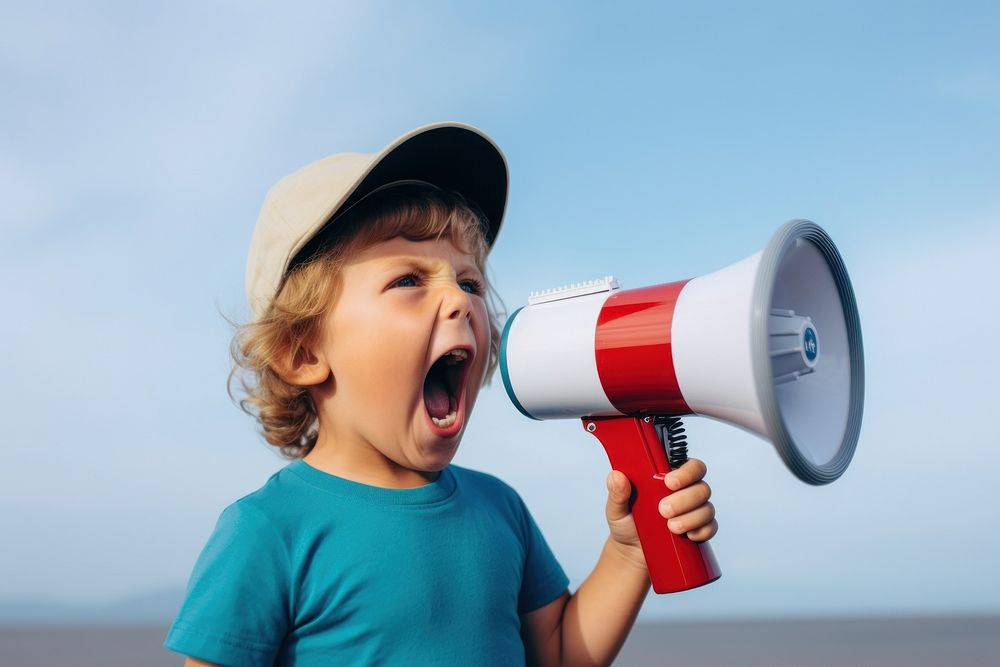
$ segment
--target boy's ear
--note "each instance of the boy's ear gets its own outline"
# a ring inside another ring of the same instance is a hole
[[[316,354],[306,347],[300,347],[291,359],[286,359],[286,363],[274,369],[277,374],[287,383],[298,386],[309,386],[321,384],[329,378],[331,370],[324,357]]]

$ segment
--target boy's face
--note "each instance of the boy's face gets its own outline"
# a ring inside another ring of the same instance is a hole
[[[472,256],[459,251],[448,239],[414,242],[398,237],[369,247],[343,267],[340,295],[325,320],[319,353],[330,368],[330,377],[312,393],[320,415],[320,434],[316,454],[356,478],[392,486],[428,482],[453,459],[482,382],[489,355],[490,331],[484,296],[485,281]]]

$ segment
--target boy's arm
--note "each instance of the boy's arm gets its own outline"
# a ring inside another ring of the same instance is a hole
[[[528,666],[549,667],[568,665],[609,665],[624,643],[633,624],[650,585],[647,569],[625,559],[607,542],[595,569],[572,596],[567,592],[551,603],[523,617],[523,630]]]
[[[568,592],[548,605],[523,616],[523,632],[528,663],[532,665],[557,666],[575,666],[610,665],[624,643],[650,586],[648,574],[628,504],[631,489],[624,474],[614,471],[608,477],[609,492],[607,516],[611,534],[593,571],[571,597]],[[668,529],[677,534],[686,534],[694,541],[706,541],[717,532],[714,508],[708,500],[711,490],[702,480],[706,470],[701,460],[690,459],[686,464],[666,476],[665,482],[674,492],[660,504],[660,512],[668,521]]]

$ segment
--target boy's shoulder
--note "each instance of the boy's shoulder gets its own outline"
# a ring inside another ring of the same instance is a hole
[[[287,465],[271,474],[261,486],[232,501],[222,509],[221,517],[248,523],[271,524],[280,523],[282,517],[302,502],[297,498],[301,496],[301,486],[296,478],[290,472]]]
[[[257,507],[280,501],[281,497],[287,494],[291,489],[289,482],[289,466],[286,465],[272,473],[260,487],[243,495],[230,504],[235,505],[248,505]]]

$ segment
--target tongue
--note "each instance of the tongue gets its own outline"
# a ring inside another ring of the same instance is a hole
[[[442,419],[446,417],[450,410],[450,405],[449,394],[444,385],[436,378],[429,378],[424,387],[424,398],[428,413],[433,417],[438,419]]]

